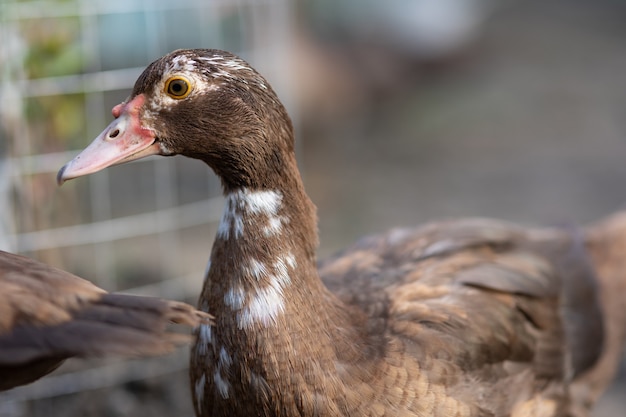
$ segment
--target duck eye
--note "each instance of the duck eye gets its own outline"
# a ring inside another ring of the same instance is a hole
[[[190,82],[186,78],[179,76],[175,76],[168,79],[165,84],[165,92],[171,97],[175,99],[182,99],[188,96],[192,90]]]

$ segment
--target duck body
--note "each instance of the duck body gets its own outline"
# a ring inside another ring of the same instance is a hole
[[[315,207],[305,193],[295,160],[293,128],[287,113],[266,80],[241,59],[227,52],[214,50],[177,50],[152,63],[140,76],[128,100],[113,109],[115,119],[91,145],[59,171],[59,182],[149,155],[182,155],[205,161],[221,179],[226,200],[198,307],[215,315],[215,326],[200,325],[191,355],[190,376],[194,404],[197,416],[582,416],[611,379],[624,336],[619,326],[626,318],[615,310],[618,294],[624,294],[623,263],[614,248],[626,248],[626,221],[621,217],[607,225],[578,230],[556,229],[528,229],[495,220],[471,219],[434,223],[412,230],[400,229],[362,240],[339,255],[317,265],[316,252],[318,243]]]
[[[170,322],[193,326],[209,322],[209,316],[186,304],[149,297],[109,293],[87,281],[71,274],[28,258],[0,251],[0,292],[2,299],[0,306],[0,391],[32,382],[54,370],[68,358],[77,357],[82,358],[112,356],[131,357],[160,355],[172,351],[176,346],[188,342],[189,337],[181,333],[169,332],[166,327]]]
[[[286,416],[393,415],[438,416],[565,415],[571,401],[568,385],[594,364],[602,350],[603,330],[594,274],[580,238],[561,230],[529,230],[493,220],[469,219],[428,225],[415,230],[395,230],[385,235],[366,238],[338,256],[321,263],[319,271],[324,287],[303,288],[293,281],[307,273],[298,269],[298,257],[284,246],[267,259],[248,248],[243,235],[237,242],[217,239],[204,292],[205,307],[231,314],[219,314],[216,327],[203,329],[192,355],[192,380],[199,414],[210,416],[239,415]],[[241,254],[230,270],[221,269],[215,262],[222,250]],[[566,319],[573,316],[581,318],[574,326],[567,326]],[[230,276],[228,287],[219,282],[218,276]],[[243,223],[253,229],[256,222],[243,216]]]

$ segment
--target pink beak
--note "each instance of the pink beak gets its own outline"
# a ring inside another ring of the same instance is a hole
[[[67,180],[97,172],[107,167],[132,161],[152,155],[157,155],[161,153],[161,149],[154,132],[150,129],[143,127],[139,118],[139,112],[145,100],[144,96],[140,94],[127,103],[123,103],[114,107],[112,112],[116,119],[95,138],[93,142],[78,155],[62,167],[57,174],[57,181],[60,186]]]

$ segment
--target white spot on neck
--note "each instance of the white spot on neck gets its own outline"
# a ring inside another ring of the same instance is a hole
[[[194,388],[195,390],[196,404],[198,412],[201,413],[202,411],[202,407],[205,387],[206,379],[204,372],[201,377],[196,381]]]
[[[275,324],[277,319],[285,310],[284,290],[291,284],[290,271],[296,268],[296,261],[292,252],[277,256],[272,263],[264,263],[252,257],[242,260],[242,265],[238,273],[251,285],[233,286],[224,293],[224,303],[237,312],[238,328],[249,329],[255,325],[269,326]],[[260,239],[280,234],[283,226],[289,219],[278,214],[282,206],[283,196],[280,192],[267,190],[253,191],[243,188],[227,194],[222,219],[218,228],[217,237],[223,240],[241,237],[251,229],[261,236],[251,236]],[[267,283],[265,287],[260,286]]]
[[[208,260],[204,273],[204,277],[206,278],[208,276],[211,266],[211,259]]]
[[[229,394],[230,384],[227,380],[223,379],[219,367],[215,371],[213,377],[215,385],[220,395],[225,399],[229,399]]]
[[[226,305],[230,307],[234,310],[240,310],[243,306],[245,298],[245,294],[243,288],[239,287],[231,287],[226,293],[224,297],[224,301]]]
[[[240,329],[248,329],[256,324],[260,324],[266,327],[275,324],[279,315],[283,313],[285,308],[284,291],[291,283],[291,279],[289,275],[289,269],[295,269],[296,263],[293,254],[289,252],[288,254],[279,256],[272,266],[273,270],[269,273],[266,265],[253,259],[245,269],[256,281],[260,281],[264,277],[269,278],[269,283],[266,287],[255,289],[249,301],[238,314],[238,325]]]
[[[265,264],[253,258],[250,258],[248,267],[244,265],[244,273],[252,276],[258,281],[267,276],[268,272],[267,268]]]
[[[228,373],[233,361],[230,355],[223,346],[220,348],[219,356],[213,378],[217,389],[221,396],[225,399],[229,398],[229,393],[230,385],[229,381],[222,376],[222,372]]]
[[[282,193],[275,191],[269,191],[265,190],[261,191],[250,192],[244,189],[238,193],[242,193],[242,200],[248,210],[255,214],[264,214],[268,216],[275,216],[281,205],[282,199]]]
[[[243,188],[227,195],[224,210],[217,232],[217,237],[226,240],[232,237],[237,239],[242,237],[245,230],[247,215],[262,215],[267,217],[267,224],[262,228],[263,232],[266,237],[279,235],[282,230],[282,224],[288,222],[286,218],[277,214],[282,204],[282,194],[277,191],[261,190],[263,191],[253,191]]]
[[[230,355],[223,346],[220,350],[219,360],[218,365],[221,369],[226,369],[226,370],[230,367],[232,363],[232,359]]]
[[[295,268],[297,264],[294,255],[290,252],[285,256],[284,260],[289,267],[294,268]]]
[[[283,291],[276,281],[264,288],[258,289],[250,301],[238,315],[238,325],[240,329],[249,329],[257,324],[261,324],[265,327],[276,324],[277,317],[284,312],[284,306]]]
[[[292,253],[287,253],[289,254],[283,256],[279,256],[275,263],[274,262],[275,275],[272,276],[273,280],[277,281],[281,288],[285,287],[291,283],[291,280],[288,273],[288,268],[295,268],[296,264],[295,258]]]
[[[268,221],[268,225],[264,227],[263,231],[265,236],[268,237],[280,234],[282,230],[283,216],[271,216]]]
[[[211,326],[207,324],[201,324],[198,328],[198,339],[196,345],[196,353],[201,356],[206,356],[208,353],[209,345],[213,344]]]
[[[239,208],[239,202],[236,195],[230,194],[226,197],[226,202],[221,220],[217,232],[217,237],[225,240],[229,239],[232,233],[235,238],[240,238],[243,234],[244,228],[242,215]]]

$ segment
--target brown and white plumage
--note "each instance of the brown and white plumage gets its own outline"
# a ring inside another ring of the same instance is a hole
[[[209,316],[184,303],[149,297],[109,293],[87,281],[66,272],[28,258],[0,251],[0,391],[34,381],[55,369],[66,359],[74,357],[84,358],[106,356],[118,356],[129,357],[161,355],[190,340],[189,335],[168,331],[167,323],[177,323],[189,326],[196,326],[202,323],[209,324]]]
[[[216,316],[215,327],[201,326],[192,353],[191,382],[197,416],[340,416],[551,416],[584,415],[613,375],[623,342],[625,269],[618,251],[626,247],[626,218],[618,216],[588,230],[528,229],[495,220],[471,219],[430,224],[413,230],[398,230],[364,240],[316,268],[317,231],[315,209],[304,190],[296,164],[292,126],[287,113],[266,80],[241,59],[229,53],[215,50],[178,50],[152,63],[140,76],[128,100],[113,109],[115,119],[88,148],[59,172],[59,182],[148,155],[182,155],[205,161],[222,180],[226,202],[199,305]]]

